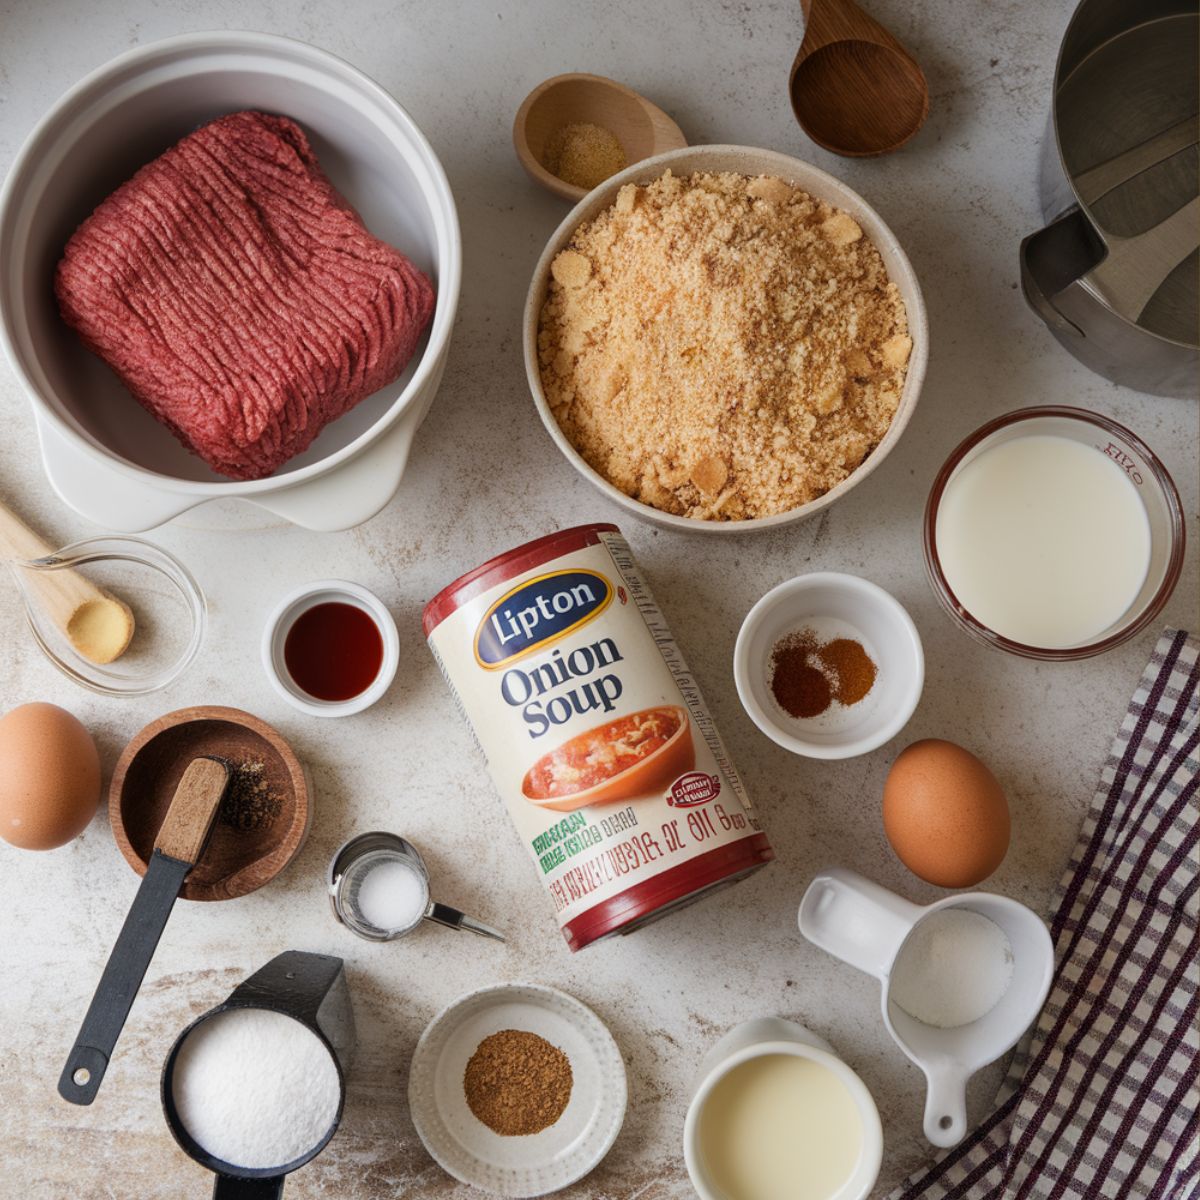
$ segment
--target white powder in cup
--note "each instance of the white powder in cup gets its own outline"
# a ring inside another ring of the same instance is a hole
[[[360,883],[353,902],[362,918],[376,929],[385,931],[410,929],[424,914],[428,901],[426,884],[418,872],[406,862],[396,859],[385,859],[369,866]]]
[[[961,908],[946,908],[923,917],[905,943],[891,975],[890,996],[902,1010],[922,1023],[943,1029],[967,1025],[988,1013],[1009,990],[1014,968],[1012,949],[1004,932],[997,924],[976,912]]]
[[[185,1040],[176,1058],[171,1092],[182,1125],[204,1151],[234,1166],[250,1169],[282,1167],[310,1151],[326,1136],[336,1117],[342,1093],[336,1063],[326,1045],[306,1026],[283,1014],[262,1009],[246,1008],[225,1010],[200,1024]]]

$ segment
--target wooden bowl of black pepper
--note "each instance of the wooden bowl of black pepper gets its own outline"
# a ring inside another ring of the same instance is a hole
[[[307,834],[311,813],[311,790],[307,772],[283,737],[271,725],[240,709],[203,705],[170,712],[147,725],[124,747],[109,786],[109,815],[114,838],[126,860],[140,876],[145,873],[156,836],[186,765],[198,755],[223,758],[231,767],[230,783],[199,862],[188,875],[179,896],[185,899],[204,901],[231,899],[248,894],[274,879],[299,852]]]

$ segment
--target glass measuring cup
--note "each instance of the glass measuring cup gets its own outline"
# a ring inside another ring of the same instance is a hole
[[[410,933],[425,920],[502,941],[504,934],[454,908],[434,902],[431,898],[428,871],[416,847],[400,836],[382,831],[375,831],[356,836],[345,843],[334,855],[328,871],[328,890],[335,918],[360,937],[374,941],[395,940]],[[393,886],[381,897],[368,881],[373,875],[380,879],[383,874],[391,875]]]
[[[952,895],[923,908],[852,871],[834,868],[822,872],[812,881],[801,902],[798,916],[800,931],[809,941],[851,965],[878,978],[882,986],[881,1006],[884,1024],[894,1041],[927,1078],[927,1094],[923,1126],[926,1138],[940,1149],[956,1145],[967,1133],[966,1086],[971,1075],[1009,1050],[1038,1016],[1051,986],[1054,964],[1053,945],[1046,924],[1026,906],[1002,896],[984,892]],[[915,928],[930,914],[955,908],[976,913],[996,924],[1006,936],[1013,958],[1013,974],[1007,990],[991,1010],[967,1024],[946,1028],[925,1024],[903,1010],[891,996],[893,970]]]
[[[338,1129],[345,1103],[345,1073],[355,1045],[354,1021],[343,960],[332,956],[290,950],[277,956],[238,986],[224,1002],[192,1022],[177,1038],[164,1064],[161,1083],[161,1100],[168,1125],[179,1146],[194,1160],[215,1173],[214,1200],[278,1200],[282,1195],[286,1175],[306,1164],[326,1146]],[[209,1154],[191,1135],[179,1115],[174,1096],[174,1077],[179,1054],[190,1035],[201,1025],[233,1009],[259,1009],[275,1012],[298,1022],[319,1038],[331,1055],[337,1071],[339,1094],[337,1109],[329,1128],[305,1153],[287,1163],[265,1168],[243,1168]]]

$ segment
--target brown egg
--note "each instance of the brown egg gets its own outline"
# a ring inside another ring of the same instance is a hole
[[[0,718],[0,837],[22,849],[47,850],[63,845],[82,832],[96,812],[100,798],[101,780],[99,756],[89,732],[72,714],[52,704],[38,702],[21,705]]]
[[[959,746],[943,740],[929,739],[910,744],[894,761],[884,785],[883,814],[885,833],[897,856],[919,878],[945,888],[973,887],[992,874],[1004,859],[1010,840],[1010,814],[1005,794],[990,770],[973,754]]]

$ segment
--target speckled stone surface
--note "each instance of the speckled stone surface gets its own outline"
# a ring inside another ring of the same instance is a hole
[[[1071,3],[871,1],[924,64],[934,93],[929,124],[907,150],[885,161],[843,161],[811,146],[793,123],[784,86],[802,25],[796,0],[757,3],[343,0],[339,4],[216,0],[203,6],[160,0],[0,0],[0,171],[48,104],[82,75],[129,46],[181,31],[223,26],[286,32],[350,59],[395,93],[426,132],[444,162],[458,202],[466,248],[463,298],[447,375],[395,502],[354,532],[327,536],[200,511],[153,535],[192,566],[210,596],[212,629],[198,665],[168,692],[138,700],[103,699],[73,688],[35,650],[10,589],[0,594],[0,708],[39,698],[70,707],[96,732],[107,772],[127,739],[149,719],[184,704],[234,703],[278,725],[312,769],[317,814],[304,852],[272,886],[237,902],[177,906],[96,1104],[74,1109],[57,1098],[54,1083],[136,886],[101,815],[73,845],[41,856],[0,846],[0,1110],[5,1117],[0,1194],[31,1200],[74,1197],[169,1200],[209,1194],[210,1179],[175,1147],[158,1108],[158,1071],[177,1030],[280,949],[302,947],[346,958],[360,1037],[343,1128],[322,1157],[288,1181],[289,1198],[468,1197],[419,1146],[405,1109],[406,1066],[423,1025],[461,992],[500,980],[532,980],[562,987],[594,1007],[615,1032],[630,1071],[630,1110],[606,1163],[566,1195],[614,1200],[681,1200],[691,1194],[679,1151],[688,1087],[702,1053],[732,1023],[765,1013],[794,1017],[829,1039],[868,1083],[883,1113],[886,1147],[880,1192],[929,1155],[920,1133],[922,1080],[881,1029],[876,985],[805,944],[795,929],[796,902],[816,869],[837,863],[855,867],[919,901],[934,897],[890,855],[879,820],[881,783],[892,756],[909,741],[933,734],[966,743],[990,763],[1009,791],[1015,821],[1012,852],[988,886],[1042,909],[1066,860],[1105,752],[1156,635],[1156,629],[1101,659],[1057,667],[1007,658],[970,643],[939,611],[922,574],[919,519],[930,478],[953,444],[987,417],[1031,402],[1074,402],[1110,414],[1144,436],[1176,475],[1192,522],[1197,506],[1197,406],[1116,389],[1068,358],[1026,308],[1017,287],[1017,242],[1040,225],[1036,167],[1056,47]],[[645,92],[676,117],[692,142],[737,142],[788,151],[817,163],[860,190],[897,232],[923,281],[932,323],[926,391],[899,449],[862,487],[813,522],[766,537],[717,541],[658,532],[612,510],[558,457],[529,400],[519,348],[520,309],[532,264],[565,208],[526,180],[510,148],[509,125],[522,96],[542,78],[569,69],[610,74]],[[490,555],[562,525],[619,518],[696,673],[778,853],[778,861],[732,891],[628,938],[569,956],[538,885],[420,636],[420,607],[440,586]],[[894,744],[841,764],[798,761],[761,736],[739,707],[729,665],[738,622],[761,592],[793,574],[826,567],[864,574],[895,593],[914,615],[929,656],[924,701]],[[352,578],[385,596],[399,622],[404,665],[388,698],[367,714],[334,724],[301,717],[273,694],[257,663],[262,621],[281,592],[317,575]],[[321,885],[330,854],[348,835],[374,827],[396,829],[425,851],[439,895],[509,932],[505,946],[431,927],[399,945],[364,944],[333,924]],[[44,479],[26,399],[6,366],[0,369],[0,492],[62,542],[94,531],[55,499]],[[1197,627],[1195,542],[1165,621]],[[981,1112],[1002,1071],[998,1064],[975,1081],[972,1112]]]

